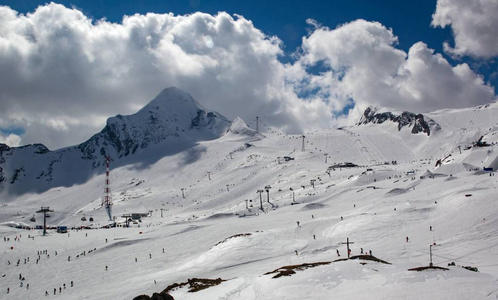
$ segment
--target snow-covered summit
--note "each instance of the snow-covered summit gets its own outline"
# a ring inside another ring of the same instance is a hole
[[[168,139],[177,144],[186,142],[215,139],[221,136],[230,125],[230,121],[220,114],[202,107],[191,95],[176,87],[165,88],[161,93],[135,114],[126,116],[118,115],[108,119],[106,127],[99,133],[95,135],[86,142],[78,146],[87,158],[95,158],[103,154],[107,154],[121,158],[132,154],[141,149],[145,149],[150,145],[156,145]],[[95,150],[101,145],[108,145],[111,149],[103,149],[97,154]]]
[[[207,109],[202,106],[189,94],[176,87],[171,87],[165,89],[151,101],[136,113],[131,115],[119,115],[109,118],[103,130],[79,145],[51,151],[41,144],[30,145],[19,147],[9,147],[5,145],[0,145],[0,193],[15,194],[33,191],[43,191],[52,187],[73,185],[86,182],[94,174],[103,172],[103,162],[105,156],[111,156],[114,165],[139,164],[150,164],[165,156],[174,154],[192,147],[199,142],[216,139],[224,135],[232,123],[219,113]]]
[[[232,124],[228,130],[228,132],[235,134],[253,136],[254,136],[258,133],[256,131],[248,127],[244,120],[237,116],[232,123]]]

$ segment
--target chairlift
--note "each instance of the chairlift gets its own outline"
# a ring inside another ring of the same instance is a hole
[[[81,221],[87,221],[86,216],[85,218],[85,214],[81,219]]]
[[[90,222],[93,222],[94,220],[95,219],[91,216],[89,219]]]
[[[36,222],[36,220],[34,214],[33,215],[30,219],[31,222]]]

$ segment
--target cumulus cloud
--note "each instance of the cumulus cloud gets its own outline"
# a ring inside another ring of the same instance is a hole
[[[300,101],[291,86],[299,72],[295,66],[281,64],[277,57],[283,54],[278,37],[269,37],[253,26],[252,22],[240,16],[231,16],[223,12],[214,16],[202,13],[180,16],[169,14],[153,14],[125,16],[120,24],[99,20],[91,20],[78,10],[52,3],[37,8],[32,14],[19,14],[8,7],[0,7],[0,75],[0,104],[0,122],[26,128],[23,143],[42,142],[53,148],[82,142],[104,126],[106,117],[119,113],[126,114],[133,113],[148,102],[165,87],[175,85],[190,93],[205,106],[218,111],[230,118],[240,115],[249,122],[257,115],[272,125],[291,131],[300,131],[303,124],[310,127],[324,126],[331,119],[331,113],[317,108],[321,105],[316,101]],[[317,117],[305,124],[303,112],[314,113]]]
[[[455,41],[455,48],[451,47],[448,43],[444,44],[445,51],[454,55],[459,56],[469,55],[475,57],[490,58],[498,55],[498,37],[497,33],[498,23],[498,1],[494,0],[438,0],[435,12],[432,17],[432,26],[436,27],[439,26],[443,28],[447,26],[451,26]]]
[[[436,54],[423,43],[415,44],[408,54],[396,48],[397,37],[380,23],[359,20],[331,30],[309,19],[313,27],[303,41],[302,52],[289,63],[283,63],[278,59],[284,55],[282,41],[277,37],[267,36],[244,17],[221,12],[216,15],[197,13],[189,15],[155,14],[124,16],[120,23],[90,19],[77,9],[51,3],[23,16],[8,7],[0,7],[0,126],[24,128],[21,144],[42,142],[52,149],[82,142],[101,129],[110,115],[134,113],[166,87],[175,85],[188,92],[206,107],[220,112],[230,118],[239,115],[249,123],[257,115],[270,125],[292,133],[311,130],[356,119],[358,112],[369,103],[423,111],[444,107],[461,107],[491,101],[495,94],[466,64],[453,67],[440,55]],[[320,64],[326,67],[319,73],[311,69]],[[349,116],[341,113],[354,106]]]
[[[21,141],[21,137],[19,135],[13,134],[5,134],[0,131],[0,143],[5,144],[6,144],[9,146],[14,147],[19,146]]]
[[[357,20],[332,30],[325,27],[320,28],[303,40],[303,52],[302,63],[311,66],[321,63],[328,67],[327,71],[312,76],[310,87],[322,89],[322,94],[328,98],[335,110],[343,110],[349,99],[354,99],[357,109],[351,112],[356,118],[367,105],[376,105],[418,112],[426,112],[438,109],[451,107],[456,108],[466,107],[495,101],[494,89],[484,83],[482,78],[471,70],[467,64],[462,64],[452,67],[441,54],[436,54],[422,42],[415,43],[407,53],[396,48],[397,38],[391,30],[376,22]]]

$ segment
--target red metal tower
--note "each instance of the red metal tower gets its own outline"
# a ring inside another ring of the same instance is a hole
[[[109,169],[110,161],[110,156],[106,156],[106,176],[104,190],[104,195],[102,198],[102,202],[101,206],[105,207],[105,209],[108,215],[110,221],[113,221],[111,212],[112,200],[109,175],[110,173]]]

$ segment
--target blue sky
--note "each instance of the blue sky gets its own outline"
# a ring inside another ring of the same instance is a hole
[[[51,5],[43,1],[26,0],[21,1],[0,1],[0,5],[7,6],[0,18],[0,34],[9,46],[0,49],[3,55],[0,71],[11,76],[0,78],[0,141],[16,145],[39,142],[55,148],[82,142],[105,125],[105,118],[119,113],[126,114],[133,113],[167,86],[176,85],[190,93],[204,105],[233,118],[238,115],[249,120],[258,114],[273,126],[288,132],[296,132],[354,123],[365,107],[375,105],[422,112],[445,108],[469,107],[496,100],[495,88],[498,84],[496,23],[498,7],[494,0],[482,0],[479,7],[465,0],[375,1],[198,1],[59,1]],[[145,17],[149,11],[160,15],[174,13],[174,17]],[[138,15],[123,23],[123,16]],[[96,21],[106,19],[102,25]]]

